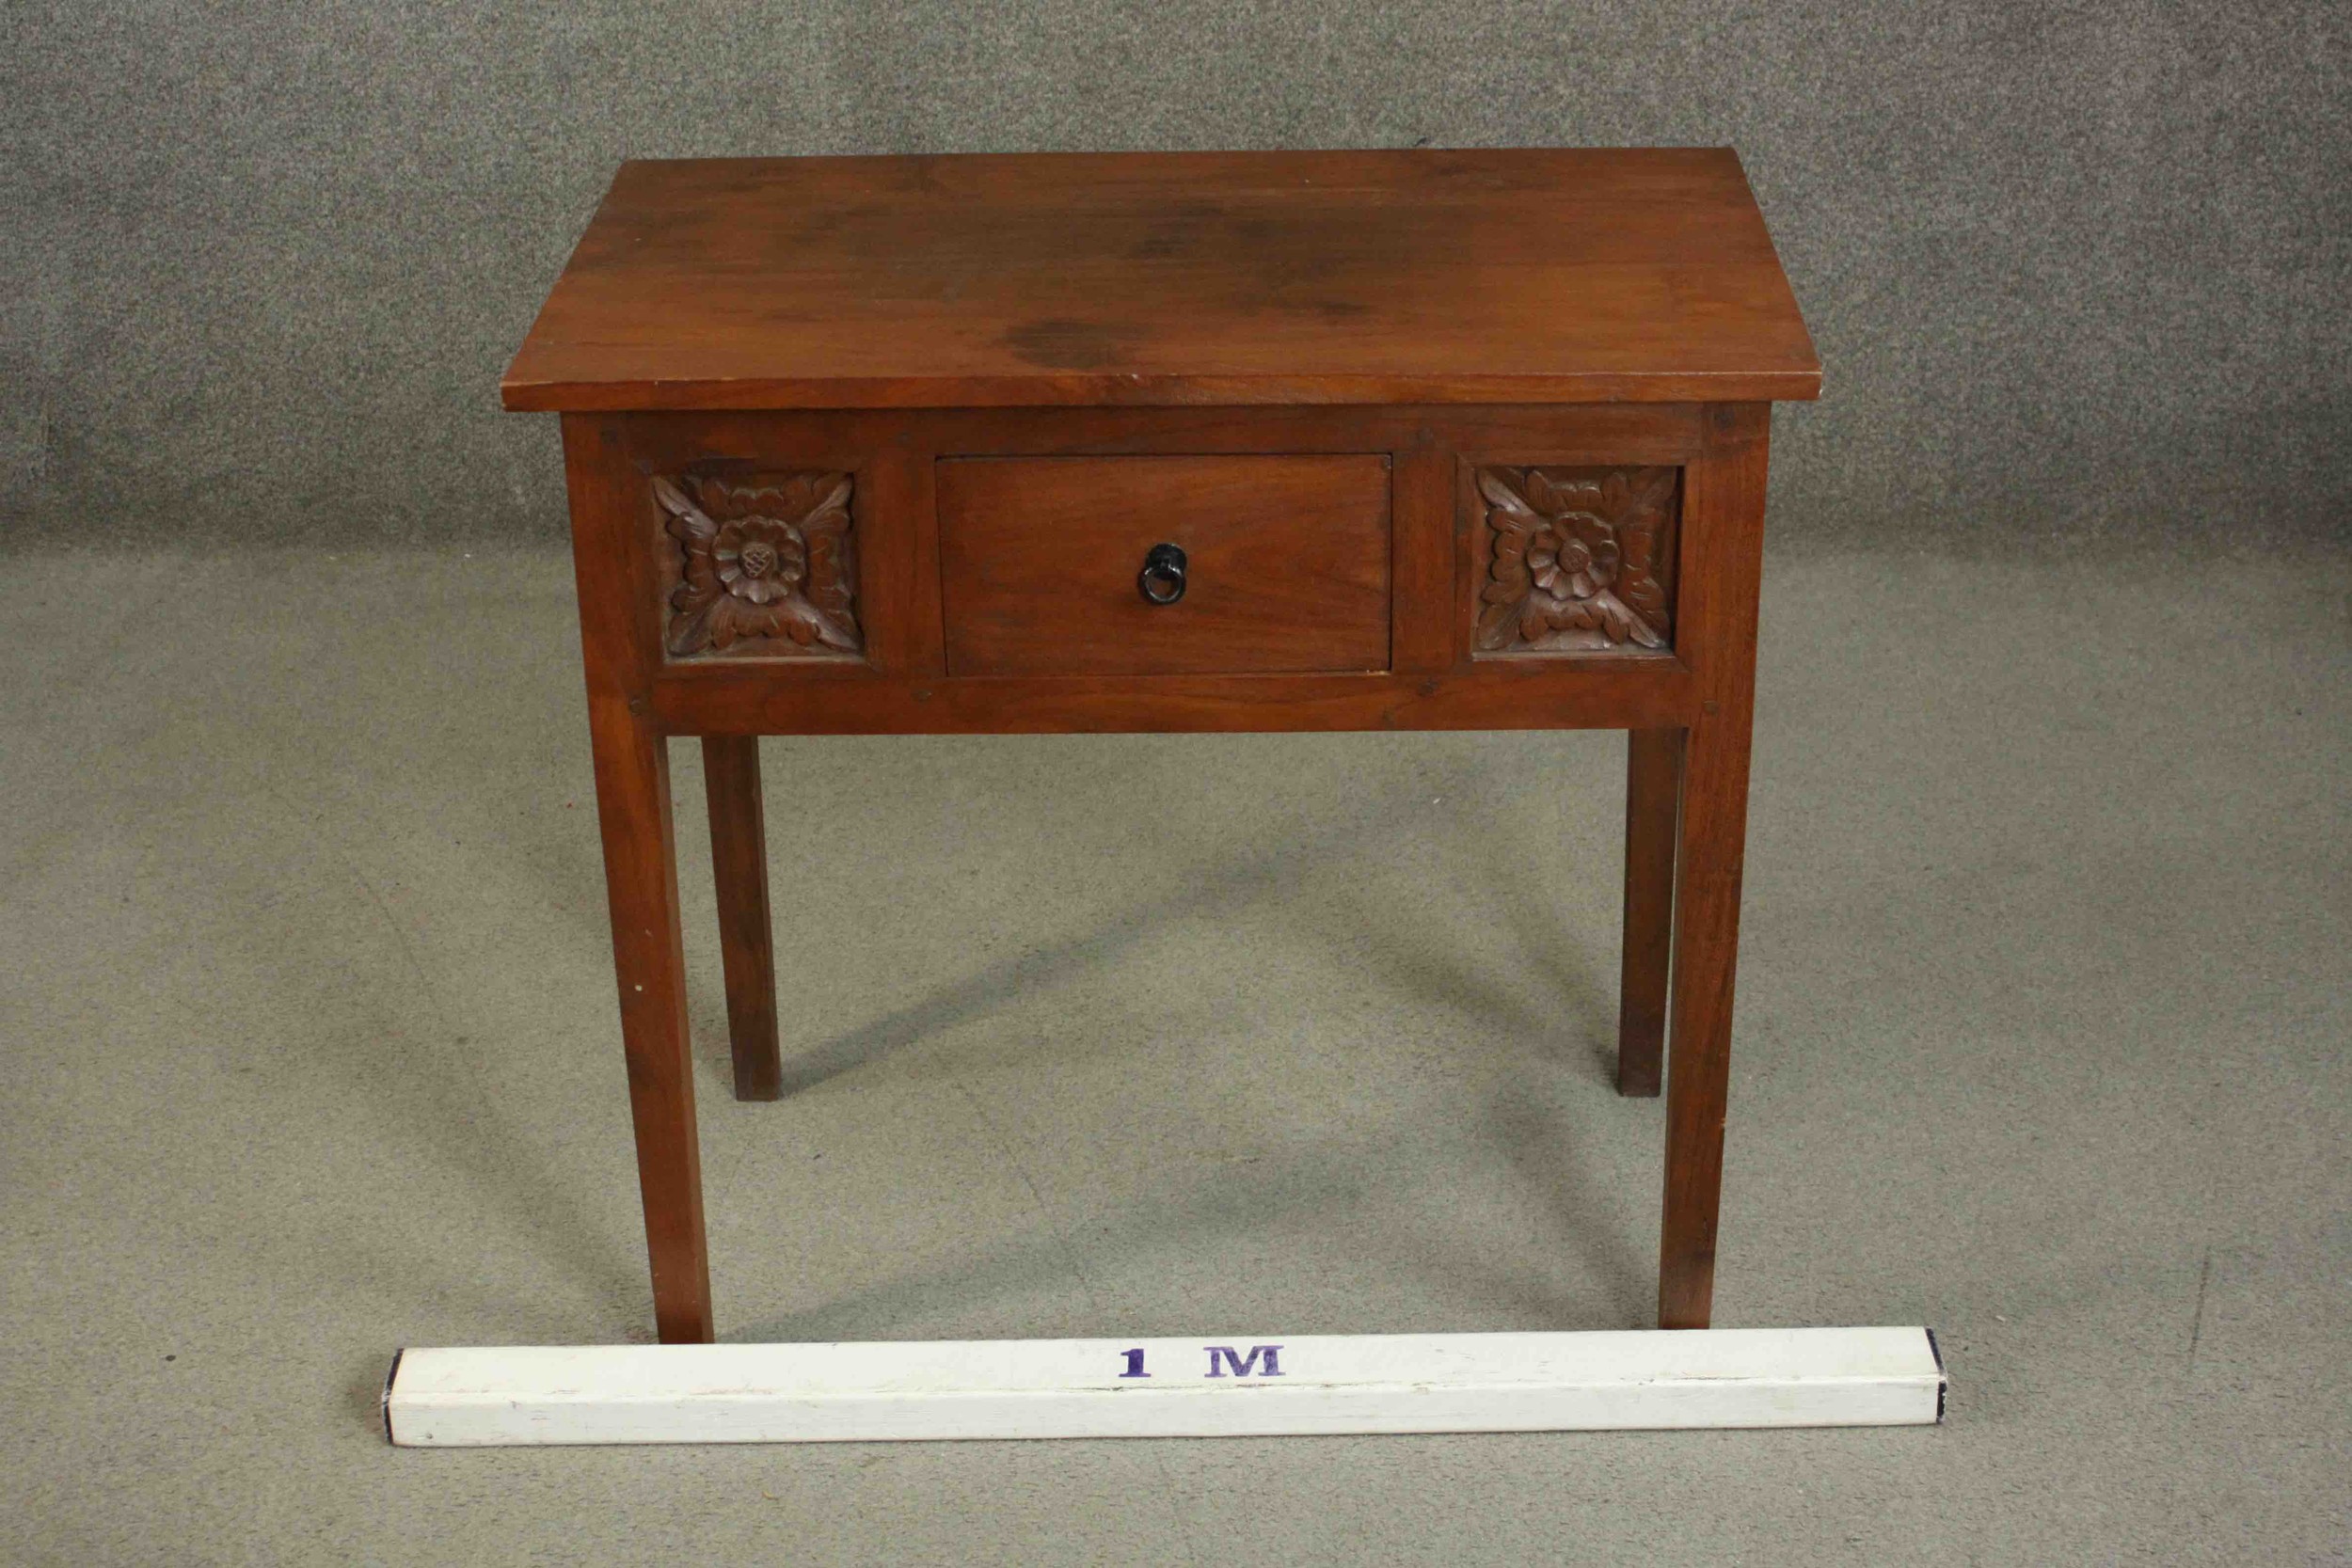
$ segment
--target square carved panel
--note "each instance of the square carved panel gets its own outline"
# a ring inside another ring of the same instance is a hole
[[[1662,652],[1672,646],[1680,470],[1672,467],[1480,466],[1474,469],[1479,573],[1472,651],[1478,656]]]
[[[663,520],[664,646],[673,660],[709,657],[809,658],[862,657],[863,640],[858,619],[855,537],[850,508],[852,476],[841,471],[790,470],[767,472],[686,473],[651,479],[653,496]]]

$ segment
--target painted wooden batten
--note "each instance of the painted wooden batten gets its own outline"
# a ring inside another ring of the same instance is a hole
[[[1114,1339],[410,1349],[397,1356],[383,1399],[388,1435],[400,1446],[453,1446],[1180,1436],[1931,1424],[1941,1419],[1945,1378],[1931,1335],[1917,1327]]]

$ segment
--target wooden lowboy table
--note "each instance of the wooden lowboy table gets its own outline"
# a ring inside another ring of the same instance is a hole
[[[703,737],[737,1096],[773,1099],[781,1085],[756,736],[761,735],[1613,727],[1630,732],[1619,1089],[1656,1095],[1672,1009],[1660,1324],[1705,1326],[1712,1286],[1744,827],[1770,402],[1818,396],[1820,366],[1738,160],[1725,149],[886,157],[626,163],[502,382],[507,408],[562,412],[594,759],[658,1329],[666,1342],[712,1338],[667,761],[669,736]]]

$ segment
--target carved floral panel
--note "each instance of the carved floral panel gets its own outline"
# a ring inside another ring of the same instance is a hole
[[[856,611],[856,563],[850,501],[852,476],[842,471],[796,471],[654,478],[652,491],[678,549],[664,641],[674,658],[725,652],[760,657],[856,656],[863,649]]]
[[[1671,646],[1678,468],[1671,467],[1478,467],[1473,479],[1484,514],[1485,559],[1474,634],[1474,651],[1485,654],[1662,650]]]

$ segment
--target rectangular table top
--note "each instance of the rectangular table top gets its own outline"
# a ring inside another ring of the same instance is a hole
[[[518,410],[1749,401],[1818,397],[1820,366],[1738,159],[1728,148],[956,155],[625,162],[501,384],[505,406]]]

